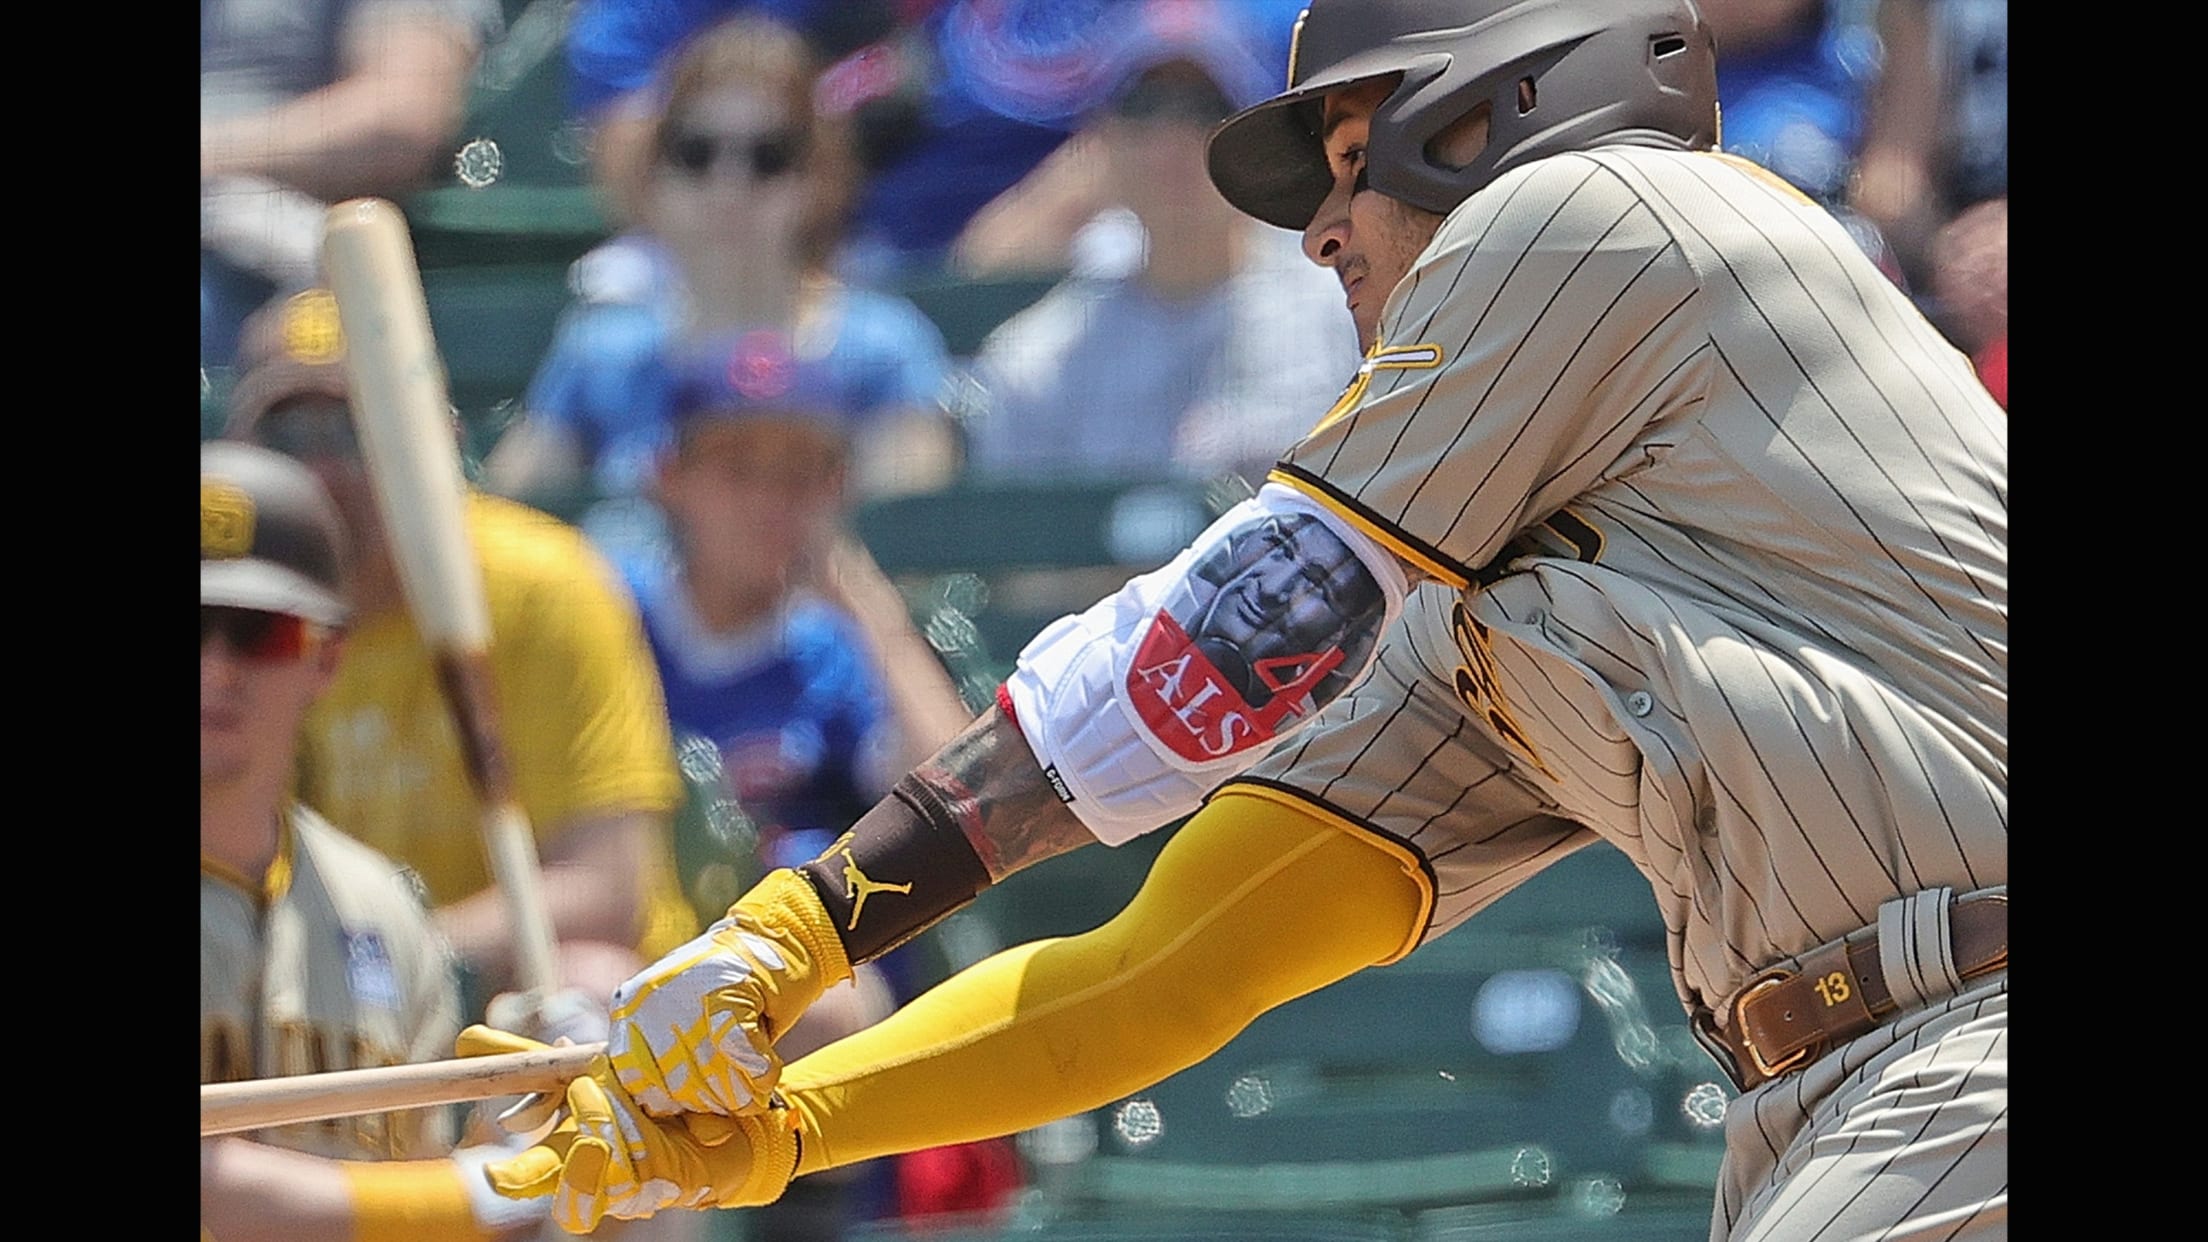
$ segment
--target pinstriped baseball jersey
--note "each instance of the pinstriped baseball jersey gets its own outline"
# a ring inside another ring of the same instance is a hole
[[[1299,792],[1412,847],[1432,874],[1437,896],[1429,936],[1460,922],[1530,871],[1598,837],[1622,848],[1650,880],[1670,931],[1676,980],[1688,1007],[1714,1007],[1756,969],[1876,922],[1880,903],[1936,885],[1964,891],[2006,884],[2006,421],[1962,358],[1825,214],[1761,170],[1727,155],[1614,147],[1539,161],[1500,177],[1453,212],[1383,310],[1380,341],[1341,400],[1274,473],[1334,509],[1426,574],[1368,681],[1250,775]]]
[[[460,1025],[458,987],[447,945],[431,923],[416,885],[398,865],[337,831],[309,809],[294,805],[279,857],[265,881],[251,883],[203,859],[201,885],[202,1082],[234,1081],[450,1058]],[[453,1142],[449,1114],[442,1110],[412,1110],[289,1126],[252,1135],[262,1141],[319,1155],[352,1159],[417,1158],[443,1154]]]

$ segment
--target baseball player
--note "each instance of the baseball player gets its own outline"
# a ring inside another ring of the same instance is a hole
[[[770,1201],[792,1176],[913,1147],[1023,1129],[1125,1096],[1211,1054],[1265,1009],[1411,951],[1570,852],[1604,842],[1634,860],[1664,913],[1678,998],[1735,1084],[1711,1237],[2001,1236],[2006,1226],[2006,421],[1968,366],[1827,215],[1764,170],[1720,152],[1713,41],[1690,0],[1314,0],[1299,23],[1284,92],[1226,120],[1210,140],[1213,181],[1244,212],[1303,234],[1307,255],[1337,275],[1367,352],[1356,376],[1260,490],[1165,567],[1035,637],[984,719],[909,776],[820,860],[769,875],[719,923],[615,992],[608,1064],[573,1084],[554,1139],[487,1172],[503,1194],[553,1196],[567,1228],[666,1207]],[[1117,843],[1193,812],[1126,911],[1092,933],[1013,948],[781,1073],[771,1041],[818,990],[1020,868],[1094,840]],[[1343,623],[1305,649],[1268,656],[1268,684],[1295,688],[1256,705],[1209,658],[1188,577],[1248,529],[1294,516],[1320,523],[1371,584],[1345,590],[1332,548],[1313,548],[1301,587],[1239,603],[1277,625],[1307,606],[1334,608]]]
[[[342,534],[336,510],[311,473],[286,457],[253,446],[218,443],[202,446],[201,921],[201,1082],[226,1082],[429,1060],[446,1055],[462,1024],[453,961],[408,871],[340,831],[289,794],[299,727],[310,705],[335,675],[341,635],[349,619]],[[256,1236],[477,1239],[537,1226],[544,1212],[491,1194],[476,1169],[499,1149],[477,1146],[456,1152],[449,1110],[413,1110],[278,1128],[202,1144],[202,1228],[227,1242]]]

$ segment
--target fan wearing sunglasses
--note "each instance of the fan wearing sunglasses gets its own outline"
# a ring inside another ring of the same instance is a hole
[[[347,545],[335,507],[310,470],[281,454],[241,443],[213,442],[202,447],[201,764],[201,1082],[233,1081],[431,1060],[447,1056],[461,1026],[460,996],[448,949],[408,872],[292,797],[298,733],[309,709],[335,677],[349,612]],[[202,1228],[225,1242],[260,1237],[479,1239],[537,1225],[545,1211],[491,1196],[472,1173],[497,1149],[455,1147],[449,1111],[413,1109],[202,1142]]]
[[[969,471],[978,479],[1000,482],[1077,478],[1226,477],[1250,491],[1262,485],[1281,448],[1309,429],[1308,410],[1327,408],[1360,363],[1360,352],[1335,279],[1303,258],[1295,234],[1241,216],[1208,182],[1205,143],[1216,124],[1277,86],[1261,24],[1240,5],[1129,2],[1104,17],[1119,31],[1108,89],[1080,133],[1099,211],[1077,236],[1074,274],[997,328],[979,348],[972,370],[982,412],[968,423]],[[1030,218],[1014,200],[990,225],[1003,229]],[[969,239],[985,255],[993,244],[979,227]],[[1035,187],[1036,202],[1048,201],[1048,183]]]
[[[858,497],[933,488],[953,477],[959,454],[951,420],[940,405],[951,363],[940,331],[907,299],[839,279],[840,253],[860,179],[847,116],[815,104],[819,65],[801,35],[758,14],[742,14],[702,33],[665,69],[651,126],[650,157],[605,187],[608,214],[629,227],[578,262],[570,281],[576,293],[524,397],[522,416],[502,434],[486,462],[487,487],[571,513],[619,559],[663,545],[665,525],[644,498],[671,437],[671,360],[714,341],[762,330],[794,339],[809,356],[822,357],[868,408],[868,430],[852,445],[851,484]]]

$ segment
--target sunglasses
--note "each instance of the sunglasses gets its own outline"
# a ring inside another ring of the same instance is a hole
[[[218,634],[239,658],[251,662],[269,663],[297,661],[311,651],[324,631],[321,626],[296,615],[224,606],[202,606],[202,650]]]
[[[728,135],[678,129],[670,132],[660,145],[660,162],[670,170],[690,179],[702,179],[722,166],[735,162],[755,181],[772,180],[792,172],[806,152],[806,138],[793,130],[764,134]]]

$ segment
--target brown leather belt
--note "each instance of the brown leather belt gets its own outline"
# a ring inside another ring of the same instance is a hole
[[[1695,1015],[1695,1033],[1710,1048],[1743,1091],[1808,1064],[1835,1047],[1878,1026],[1899,1010],[1885,981],[1878,937],[1874,934],[1860,939],[1837,941],[1812,951],[1794,968],[1772,968],[1750,979],[1730,1001],[1731,1022],[1721,1029],[1704,1013]],[[2007,966],[2008,956],[2006,893],[1957,898],[1949,907],[1949,943],[1958,978],[1967,981]]]

